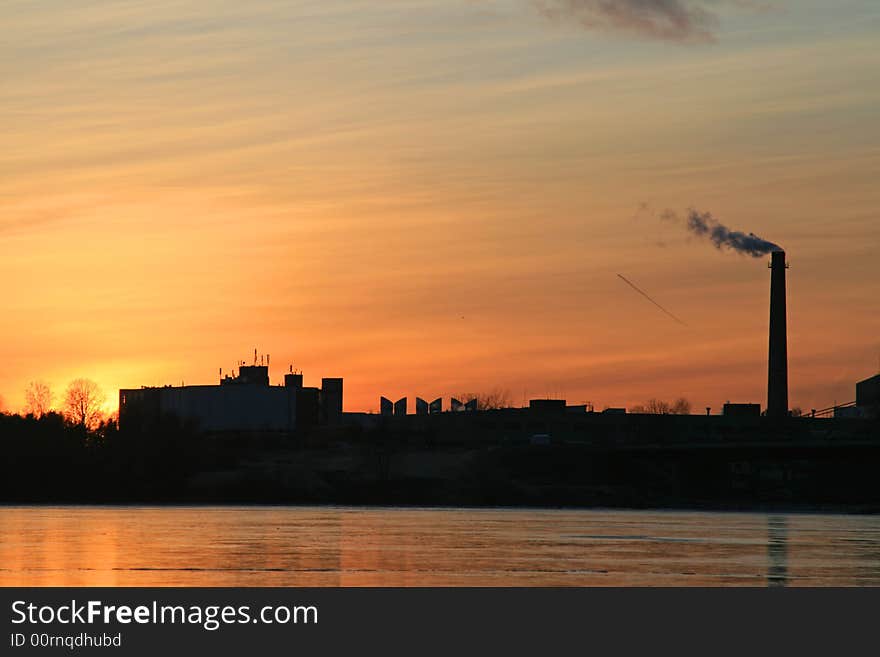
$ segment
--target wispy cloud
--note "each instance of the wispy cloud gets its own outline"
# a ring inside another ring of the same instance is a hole
[[[532,0],[539,12],[550,19],[560,21],[575,21],[585,29],[618,31],[653,39],[689,43],[709,43],[715,40],[715,32],[720,23],[718,16],[705,3],[693,0]],[[743,6],[739,0],[729,0],[728,4]]]

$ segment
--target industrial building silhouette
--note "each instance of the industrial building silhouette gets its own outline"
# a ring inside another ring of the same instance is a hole
[[[119,390],[119,426],[139,424],[149,425],[163,416],[175,416],[193,424],[202,431],[209,433],[235,432],[268,433],[291,433],[318,425],[335,425],[341,422],[343,405],[343,378],[323,378],[320,388],[303,386],[303,373],[290,370],[284,377],[284,385],[270,386],[269,364],[244,365],[240,363],[237,373],[222,375],[218,385],[202,385],[147,387]]]
[[[254,363],[248,366],[239,360],[237,372],[221,377],[218,385],[146,387],[119,390],[119,426],[128,426],[139,423],[148,424],[162,416],[174,415],[195,425],[204,432],[275,433],[291,434],[322,426],[343,426],[373,428],[388,422],[404,430],[408,427],[421,430],[431,427],[457,432],[488,426],[482,418],[493,417],[493,422],[504,424],[504,418],[510,416],[509,425],[546,430],[546,418],[627,414],[625,409],[612,408],[598,413],[584,406],[571,406],[558,399],[534,399],[527,408],[479,409],[477,399],[461,400],[451,397],[448,411],[443,412],[443,397],[428,402],[417,396],[414,415],[408,414],[408,400],[405,396],[395,401],[381,396],[379,414],[343,412],[343,378],[323,378],[320,387],[304,387],[302,373],[291,370],[285,374],[283,385],[270,386],[269,356],[258,361],[255,349]],[[788,390],[786,292],[786,253],[775,249],[768,265],[771,271],[767,395],[766,418],[774,420],[789,417]],[[880,378],[879,374],[857,384],[855,401],[820,411],[817,416],[827,414],[836,417],[877,417],[880,406]],[[723,416],[742,419],[761,417],[759,403],[728,403],[723,405]],[[455,419],[440,416],[462,416]]]
[[[787,328],[786,297],[786,284],[785,277],[787,266],[784,251],[778,250],[771,253],[771,277],[769,335],[767,404],[767,415],[771,417],[785,417],[789,413],[788,400]]]

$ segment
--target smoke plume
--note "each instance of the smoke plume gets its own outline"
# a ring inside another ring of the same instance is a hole
[[[732,230],[719,222],[708,212],[701,213],[694,209],[690,209],[686,219],[686,227],[692,233],[700,237],[708,238],[719,250],[726,248],[753,257],[760,257],[774,251],[782,251],[781,247],[752,233],[746,233]]]
[[[716,38],[714,32],[720,22],[716,14],[708,10],[700,0],[532,0],[538,11],[552,20],[573,20],[588,30],[616,30],[654,39],[670,41],[699,43],[713,42]],[[732,4],[739,4],[738,0],[726,0]]]

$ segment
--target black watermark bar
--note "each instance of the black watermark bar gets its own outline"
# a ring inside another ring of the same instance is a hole
[[[336,588],[0,588],[5,636],[0,654],[209,655],[380,654],[384,656],[438,654],[450,655],[687,654],[792,654],[797,652],[837,654],[877,648],[875,617],[880,589],[582,589],[418,588],[408,589]]]

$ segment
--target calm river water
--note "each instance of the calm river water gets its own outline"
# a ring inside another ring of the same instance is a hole
[[[747,585],[880,585],[880,516],[579,510],[413,509],[310,507],[0,507],[0,586],[440,586]]]

